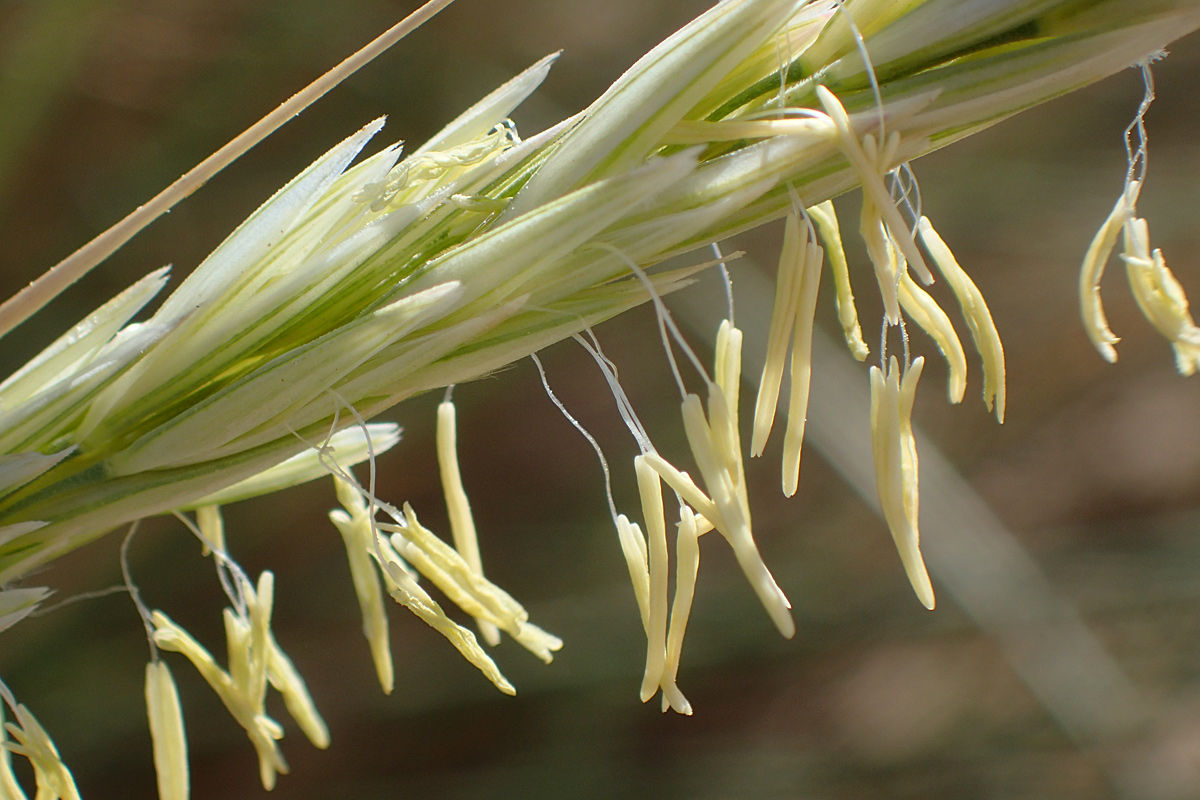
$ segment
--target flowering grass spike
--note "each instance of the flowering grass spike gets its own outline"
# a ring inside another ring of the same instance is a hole
[[[168,284],[167,270],[155,271],[95,311],[0,386],[0,630],[30,614],[48,592],[25,582],[52,560],[139,518],[172,512],[200,538],[226,593],[227,668],[162,611],[146,611],[153,648],[179,653],[190,661],[250,737],[267,790],[287,768],[278,743],[285,729],[264,710],[268,685],[281,693],[289,713],[317,748],[331,737],[298,673],[271,632],[274,578],[267,570],[253,583],[231,555],[217,506],[332,473],[342,507],[329,514],[345,545],[367,645],[385,694],[396,685],[383,592],[435,629],[503,693],[516,693],[482,643],[452,613],[472,618],[489,646],[506,634],[547,664],[563,642],[534,624],[520,602],[489,580],[458,463],[455,411],[448,394],[438,413],[438,456],[453,545],[419,523],[413,507],[376,496],[375,457],[398,442],[397,428],[366,421],[409,397],[470,381],[571,337],[595,358],[640,449],[634,464],[642,510],[640,525],[610,506],[647,640],[641,700],[661,692],[663,710],[694,711],[679,687],[682,649],[698,573],[700,537],[715,529],[725,539],[769,618],[785,637],[796,633],[790,603],[765,562],[753,527],[740,430],[743,341],[731,308],[718,330],[711,374],[678,328],[662,298],[736,258],[688,255],[773,220],[786,219],[775,306],[748,450],[761,456],[772,428],[790,345],[790,385],[781,469],[784,494],[797,491],[811,374],[811,341],[821,272],[828,258],[841,328],[852,358],[878,360],[868,371],[875,470],[884,517],[919,601],[932,609],[935,594],[920,551],[917,453],[910,415],[925,357],[909,353],[908,323],[928,331],[949,365],[949,398],[960,402],[968,385],[967,356],[950,318],[925,289],[939,274],[951,287],[982,360],[984,402],[1003,421],[1006,397],[1003,347],[984,299],[920,209],[908,162],[1028,108],[1140,62],[1200,24],[1200,9],[1190,0],[724,0],[645,55],[589,108],[523,139],[509,116],[543,81],[557,56],[545,58],[489,95],[407,156],[399,142],[362,156],[384,121],[371,122],[323,155],[258,209],[143,321],[130,322]],[[1185,375],[1200,366],[1200,336],[1181,290],[1134,208],[1142,183],[1131,153],[1131,179],[1084,261],[1080,282],[1085,326],[1104,357],[1116,358],[1098,294],[1099,279],[1118,240],[1138,307],[1171,343]],[[645,302],[653,302],[679,394],[689,453],[668,456],[656,449],[591,328]],[[73,781],[45,730],[5,687],[4,700],[15,716],[0,756],[0,794],[21,798],[9,753],[31,761],[40,797],[76,797]],[[147,668],[146,697],[163,797],[187,796],[186,745],[174,682],[158,655]],[[878,348],[872,353],[863,338],[833,196],[862,187],[858,225],[883,307]],[[665,483],[679,508],[677,525],[667,526]],[[372,470],[365,486],[349,469],[365,460]],[[697,478],[675,465],[691,455]],[[674,535],[674,598],[668,604]]]

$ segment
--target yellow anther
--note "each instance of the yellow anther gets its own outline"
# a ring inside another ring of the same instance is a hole
[[[833,122],[840,148],[855,171],[863,187],[864,203],[864,218],[868,199],[874,208],[872,216],[877,216],[897,243],[908,262],[926,284],[931,283],[933,278],[926,265],[899,210],[886,187],[882,176],[890,169],[898,147],[898,139],[895,132],[885,145],[883,153],[868,153],[852,129],[848,115],[838,98],[824,86],[818,84],[816,91],[825,112]],[[874,137],[868,134],[863,141],[874,142]],[[890,156],[889,161],[881,161],[880,156]]]
[[[692,707],[677,686],[676,682],[686,627],[692,605],[699,564],[698,538],[700,534],[696,514],[684,504],[680,509],[680,520],[677,530],[676,548],[677,554],[677,568],[674,599],[672,605],[666,651],[666,662],[661,683],[663,690],[663,711],[672,708],[678,713],[692,715]]]
[[[1122,257],[1126,265],[1126,272],[1134,296],[1142,313],[1161,334],[1170,341],[1175,352],[1177,368],[1185,376],[1193,374],[1200,363],[1200,330],[1196,326],[1189,310],[1189,304],[1182,287],[1167,266],[1160,250],[1150,248],[1148,224],[1145,220],[1134,216],[1134,210],[1131,206],[1123,228],[1124,250]]]
[[[168,666],[162,661],[153,661],[146,666],[145,695],[147,706],[159,795],[160,800],[187,800],[190,789],[186,737],[178,692]]]
[[[225,540],[223,519],[218,505],[200,506],[196,511],[196,522],[205,542],[202,549],[202,554],[206,556],[213,550],[219,553],[225,553]]]
[[[869,349],[863,339],[849,277],[848,267],[837,217],[831,200],[807,209],[815,224],[829,258],[830,267],[834,278],[836,291],[836,307],[846,343],[852,355],[861,362],[869,355]]]
[[[661,682],[665,663],[668,607],[668,553],[661,484],[658,476],[639,455],[634,461],[648,544],[648,582],[647,653],[645,670],[640,692],[642,702],[648,701],[657,691]]]
[[[958,263],[950,250],[927,218],[922,217],[918,225],[919,234],[935,265],[954,293],[956,297],[983,363],[983,397],[988,409],[994,409],[998,420],[1002,423],[1004,419],[1006,391],[1005,364],[1003,346],[995,325],[982,293]]]
[[[484,575],[475,524],[460,473],[456,442],[456,415],[454,402],[447,400],[438,405],[436,435],[438,462],[442,486],[448,510],[451,533],[457,550],[469,566],[479,575]],[[500,642],[499,629],[490,621],[477,619],[480,631],[485,641],[493,647]]]
[[[929,609],[934,608],[935,598],[919,547],[918,463],[911,423],[911,414],[916,387],[925,360],[920,357],[914,360],[902,380],[895,356],[890,359],[886,377],[878,367],[871,367],[871,429],[878,495],[883,513],[910,581],[920,601]]]
[[[901,275],[899,290],[900,303],[906,314],[933,339],[945,358],[949,368],[948,389],[950,403],[958,403],[962,401],[965,391],[967,379],[967,366],[964,350],[950,319],[933,298],[913,281],[905,270]]]
[[[16,722],[4,723],[4,728],[13,741],[4,745],[6,749],[28,759],[33,768],[37,790],[37,800],[81,800],[70,771],[61,760],[56,747],[48,734],[29,710],[23,705],[18,704],[15,709]],[[23,795],[14,778],[0,783],[0,788],[15,787],[14,797],[24,799]]]
[[[1100,284],[1105,267],[1136,201],[1141,185],[1135,181],[1130,183],[1093,239],[1085,255],[1081,268],[1079,285],[1081,310],[1085,331],[1093,345],[1106,361],[1115,362],[1118,356],[1113,345],[1121,341],[1110,329],[1104,312],[1100,292]]]
[[[616,520],[619,541],[627,564],[644,631],[649,635],[650,630],[649,603],[650,585],[647,547],[644,535],[637,523],[631,523],[625,515],[621,513]]]
[[[509,695],[516,695],[516,689],[503,675],[493,660],[482,648],[471,631],[449,619],[440,605],[425,592],[404,569],[394,562],[389,561],[383,565],[386,572],[393,582],[390,591],[392,597],[441,634],[473,665],[502,692]]]
[[[778,264],[774,302],[767,343],[766,353],[756,402],[750,455],[756,457],[762,454],[771,431],[776,411],[790,336],[795,324],[796,313],[802,288],[802,277],[808,252],[808,226],[803,226],[793,213],[786,218],[784,237]]]
[[[793,496],[797,490],[811,379],[811,359],[813,328],[822,264],[824,256],[822,248],[810,241],[801,278],[796,317],[794,325],[790,371],[791,383],[782,461],[782,489],[785,496]]]
[[[741,502],[734,481],[717,449],[709,421],[705,416],[699,397],[693,393],[685,397],[681,409],[686,433],[690,447],[710,492],[716,511],[714,516],[705,514],[733,547],[736,558],[763,605],[782,634],[790,639],[796,629],[790,614],[790,604],[774,580],[761,557],[751,531],[748,511]],[[716,407],[719,395],[710,393],[710,409]]]

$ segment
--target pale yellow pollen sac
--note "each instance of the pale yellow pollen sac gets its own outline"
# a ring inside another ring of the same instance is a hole
[[[223,518],[220,512],[220,506],[210,505],[196,508],[196,520],[197,526],[203,536],[202,554],[206,556],[214,550],[219,553],[226,553],[226,547]]]
[[[160,800],[188,800],[190,788],[186,737],[178,691],[166,662],[159,660],[148,663],[146,669],[145,692],[159,795]]]
[[[931,337],[945,358],[949,368],[948,385],[950,403],[960,403],[964,397],[967,380],[967,366],[965,353],[960,340],[949,318],[933,297],[916,284],[906,270],[902,270],[899,291],[900,303],[906,314]]]
[[[516,695],[516,689],[503,675],[495,663],[479,644],[471,631],[448,618],[441,606],[428,595],[405,570],[391,560],[384,564],[386,574],[393,580],[389,592],[394,599],[443,636],[474,666],[504,694]]]
[[[27,800],[27,796],[21,788],[12,769],[12,753],[9,748],[10,744],[7,735],[7,729],[4,723],[4,702],[0,699],[0,800]]]
[[[479,575],[483,575],[482,563],[476,530],[470,506],[461,477],[457,452],[456,411],[452,400],[447,400],[440,403],[437,412],[436,443],[441,483],[447,506],[451,532],[456,549],[470,567]],[[476,619],[483,639],[492,646],[498,645],[500,640],[499,630],[496,625],[486,620]]]
[[[648,701],[657,691],[661,683],[666,656],[666,644],[668,613],[668,552],[661,483],[657,475],[639,455],[634,461],[648,544],[648,564],[647,645],[646,665],[640,695],[642,702]]]
[[[1085,254],[1080,273],[1079,285],[1081,312],[1085,331],[1093,345],[1104,359],[1112,363],[1117,360],[1117,353],[1113,346],[1121,340],[1110,329],[1103,308],[1100,291],[1100,285],[1106,265],[1124,228],[1126,219],[1130,216],[1140,190],[1140,182],[1132,181],[1098,231]]]
[[[874,229],[882,225],[894,240],[909,263],[924,283],[932,283],[933,277],[917,247],[911,233],[882,178],[891,167],[899,148],[898,132],[893,132],[880,152],[875,145],[875,138],[868,133],[861,141],[856,137],[845,109],[835,95],[824,86],[818,85],[816,91],[822,106],[832,122],[838,145],[859,178],[863,191],[863,217],[861,224],[870,255],[878,273],[882,272],[882,264],[875,260],[885,255],[881,248],[882,243]],[[894,286],[891,290],[884,286],[884,276],[880,274],[881,290],[884,294],[886,312],[889,324],[897,324],[899,312],[894,295]]]
[[[628,567],[636,601],[645,632],[649,635],[650,628],[649,605],[650,584],[649,579],[648,550],[644,535],[637,523],[631,523],[625,515],[621,513],[616,520],[619,542]]]
[[[11,752],[25,757],[33,767],[37,791],[36,800],[81,800],[73,778],[48,734],[33,715],[24,705],[18,704],[15,708],[16,722],[6,722],[3,727],[13,741],[3,743],[2,749],[7,750],[0,771],[0,790],[9,790],[15,799],[25,800],[25,796],[12,773],[7,753]]]
[[[677,550],[680,558],[674,597],[668,621],[668,591],[669,553],[660,474],[648,462],[646,456],[637,456],[634,462],[647,536],[623,515],[617,516],[617,527],[623,553],[626,559],[647,640],[647,651],[644,675],[639,694],[642,701],[647,703],[661,688],[663,710],[670,708],[682,714],[691,715],[692,707],[675,684],[683,636],[692,600],[698,562],[698,522],[694,513],[684,504],[681,508]]]
[[[699,511],[701,517],[713,524],[720,518],[718,509],[711,499],[700,489],[686,472],[677,469],[656,452],[649,452],[642,455],[645,462],[676,492],[691,506]]]
[[[327,726],[317,710],[305,683],[293,663],[276,642],[272,634],[268,638],[269,650],[267,675],[270,683],[282,696],[289,715],[295,720],[311,743],[317,748],[326,749],[330,743],[330,737]]]
[[[801,282],[808,250],[808,226],[802,226],[796,214],[790,214],[786,219],[784,237],[778,264],[774,301],[763,368],[756,402],[750,456],[757,457],[762,455],[771,431],[777,407],[788,346],[794,325],[802,287]]]
[[[1170,341],[1175,352],[1177,368],[1185,376],[1194,374],[1200,364],[1200,333],[1189,311],[1189,304],[1182,287],[1167,266],[1160,250],[1150,250],[1148,224],[1145,219],[1135,217],[1131,206],[1123,228],[1124,251],[1122,255],[1131,289],[1142,313],[1161,335]]]
[[[910,581],[919,600],[930,610],[935,606],[934,592],[920,551],[918,519],[918,462],[911,422],[911,415],[916,388],[924,363],[921,356],[914,360],[902,378],[895,356],[889,360],[887,376],[875,365],[870,370],[871,394],[871,431],[878,494],[882,511]]]
[[[983,398],[988,410],[994,409],[998,421],[1004,423],[1006,387],[1004,352],[1000,337],[982,293],[958,263],[953,254],[925,216],[918,223],[919,235],[935,265],[954,293],[983,363]]]
[[[863,361],[869,354],[869,349],[863,338],[849,276],[849,271],[837,217],[832,201],[826,201],[807,210],[815,224],[829,258],[830,268],[834,278],[836,291],[836,309],[847,346],[856,360]]]
[[[702,512],[730,543],[741,568],[776,626],[786,638],[794,636],[795,627],[790,612],[790,604],[765,565],[752,535],[748,511],[741,502],[738,491],[721,455],[711,427],[697,395],[688,393],[682,404],[682,414],[689,445],[712,498],[713,514]],[[710,391],[710,412],[716,410],[714,424],[719,424],[719,410],[725,405],[720,393]],[[686,502],[691,501],[681,492]]]
[[[785,496],[791,497],[797,492],[811,381],[811,364],[813,329],[824,252],[815,242],[809,242],[802,276],[793,336],[790,369],[790,389],[787,422],[785,433],[781,469],[782,490]]]
[[[362,629],[369,646],[379,682],[385,694],[390,694],[394,685],[394,672],[389,641],[388,625],[379,576],[372,562],[373,533],[364,508],[360,509],[348,506],[349,513],[338,509],[330,512],[329,517],[342,536],[346,549],[353,583],[362,618]],[[339,481],[339,497],[343,494],[340,487],[343,482]]]
[[[520,645],[548,664],[552,661],[554,652],[562,648],[562,640],[528,622],[528,613],[512,596],[476,572],[457,551],[419,523],[411,506],[406,503],[403,510],[402,524],[381,523],[378,528],[392,532],[391,543],[395,550],[443,592],[448,599],[469,615],[490,622],[511,636]],[[402,569],[398,563],[392,566],[389,562],[385,567],[389,576]],[[406,581],[415,583],[409,575]]]
[[[258,755],[261,781],[267,790],[273,789],[278,774],[287,774],[288,767],[276,743],[284,734],[283,728],[265,713],[265,696],[268,683],[282,693],[289,712],[316,746],[325,747],[330,742],[327,729],[317,713],[307,690],[294,667],[275,641],[270,629],[274,585],[272,572],[263,571],[256,587],[244,583],[241,587],[246,609],[245,617],[227,608],[224,613],[229,665],[228,671],[221,669],[208,651],[177,624],[159,610],[151,615],[155,644],[161,648],[183,654],[218,695],[233,717],[245,730]]]
[[[710,396],[710,416],[714,421],[714,433],[727,469],[732,477],[741,503],[748,513],[748,500],[739,427],[742,353],[743,333],[727,319],[720,324],[714,351],[714,382],[709,386]]]
[[[696,514],[687,505],[680,505],[680,521],[677,527],[676,549],[677,563],[675,590],[671,611],[666,650],[666,657],[661,684],[663,689],[662,710],[672,709],[681,714],[691,715],[693,711],[691,704],[677,687],[677,677],[685,632],[692,605],[699,564],[699,552],[698,539],[702,532]]]

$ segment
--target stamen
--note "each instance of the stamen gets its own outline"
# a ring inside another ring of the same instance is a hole
[[[738,561],[760,600],[782,634],[789,639],[794,633],[794,623],[789,613],[790,605],[763,562],[750,529],[748,511],[741,503],[736,486],[717,449],[714,436],[697,395],[689,393],[682,404],[682,415],[689,444],[717,510],[716,516],[709,518],[732,545]],[[710,410],[717,406],[719,394],[710,392]]]
[[[848,267],[837,217],[831,200],[807,209],[815,224],[829,258],[830,267],[834,277],[836,290],[836,307],[846,343],[851,353],[858,360],[863,362],[869,354],[869,349],[863,339],[849,276]]]
[[[380,523],[379,529],[394,532],[392,546],[434,584],[456,605],[471,616],[489,621],[510,635],[521,645],[548,664],[553,659],[553,652],[561,648],[562,641],[528,622],[528,613],[512,596],[473,570],[459,553],[419,523],[410,505],[406,503],[396,525]]]
[[[895,203],[883,182],[882,174],[888,170],[890,161],[880,163],[878,156],[871,158],[866,151],[867,143],[875,140],[871,134],[864,135],[862,143],[855,137],[848,115],[838,98],[828,89],[822,85],[816,85],[816,92],[826,113],[833,123],[839,146],[862,183],[865,213],[866,201],[870,200],[879,219],[898,244],[905,257],[925,284],[932,283],[933,279]],[[883,156],[891,152],[894,159],[898,140],[895,132],[885,145]]]
[[[677,573],[667,641],[666,658],[661,684],[663,688],[663,712],[669,707],[682,714],[690,716],[693,712],[692,707],[677,686],[676,682],[685,632],[692,604],[699,563],[698,538],[700,534],[695,514],[685,505],[681,505],[676,541],[677,557]]]
[[[785,496],[792,497],[797,490],[811,378],[811,356],[813,329],[818,291],[824,254],[822,248],[813,242],[807,245],[808,253],[804,261],[804,272],[801,277],[796,320],[794,327],[790,370],[791,384],[789,399],[787,428],[785,433],[782,463],[782,489]]]
[[[158,791],[160,800],[186,800],[189,796],[189,771],[186,738],[178,692],[174,681],[166,662],[159,660],[148,663],[146,667],[145,692],[157,780]]]
[[[983,295],[968,275],[957,262],[949,248],[935,230],[928,218],[922,217],[918,224],[919,235],[937,268],[954,292],[983,363],[983,399],[989,411],[994,407],[998,421],[1003,423],[1005,411],[1005,363],[1002,343]]]
[[[634,462],[648,542],[648,561],[649,581],[647,625],[647,659],[640,695],[642,702],[646,702],[655,694],[661,683],[666,656],[668,572],[668,554],[661,484],[657,475],[639,455]]]
[[[38,798],[62,798],[66,800],[81,800],[73,778],[48,734],[33,715],[24,705],[12,703],[10,698],[6,697],[16,717],[16,723],[4,723],[4,728],[13,739],[13,744],[5,743],[2,749],[21,755],[29,760],[34,770]],[[6,784],[16,788],[12,797],[19,798],[24,797],[9,769],[9,775],[0,782],[0,788],[7,788]]]
[[[649,572],[647,547],[644,535],[637,523],[631,523],[623,513],[616,517],[616,525],[620,544],[628,567],[636,601],[638,606],[644,630],[650,636],[650,615],[649,611],[650,595]]]
[[[713,422],[713,430],[719,450],[724,459],[726,468],[733,480],[741,503],[748,513],[748,501],[739,428],[739,415],[743,333],[727,319],[722,321],[718,331],[714,357],[714,381],[709,387],[709,414]]]
[[[1128,279],[1135,298],[1144,316],[1172,344],[1176,357],[1177,369],[1185,376],[1192,375],[1200,364],[1200,333],[1189,311],[1189,303],[1182,287],[1167,266],[1160,250],[1150,250],[1148,225],[1146,220],[1134,217],[1132,208],[1124,226],[1124,259]]]
[[[341,535],[345,545],[353,583],[362,618],[362,630],[368,642],[379,681],[385,694],[390,694],[394,685],[394,672],[390,649],[387,619],[378,575],[371,562],[375,536],[367,516],[367,507],[361,496],[351,485],[335,477],[335,486],[338,498],[346,510],[332,510],[328,516]]]
[[[771,431],[777,406],[790,334],[795,324],[795,317],[801,291],[801,277],[808,252],[808,226],[801,227],[798,217],[791,213],[786,219],[784,236],[777,269],[775,295],[762,374],[756,403],[751,448],[751,457],[761,456]]]
[[[472,632],[449,619],[439,604],[435,601],[401,568],[392,561],[384,564],[386,574],[394,581],[389,591],[392,597],[441,634],[473,665],[502,692],[509,695],[515,695],[516,691],[512,684],[505,678],[489,655],[480,647]]]
[[[901,381],[898,363],[894,356],[889,359],[887,376],[875,365],[870,369],[872,443],[880,505],[907,574],[919,600],[930,610],[935,605],[934,593],[919,549],[918,503],[918,463],[911,423],[911,415],[916,386],[924,363],[923,356],[914,360]]]
[[[4,721],[4,712],[5,702],[0,701],[0,796],[9,800],[26,800],[26,796],[18,783],[12,768],[11,750],[12,744],[8,741],[6,725]]]
[[[1100,284],[1106,264],[1124,227],[1125,222],[1135,205],[1141,184],[1134,180],[1128,186],[1097,233],[1086,252],[1081,268],[1079,285],[1081,310],[1085,331],[1093,345],[1105,360],[1115,364],[1117,354],[1113,345],[1121,340],[1110,330],[1103,308],[1100,293]]]
[[[483,570],[476,529],[459,468],[456,441],[456,413],[454,403],[448,397],[438,407],[436,432],[437,454],[443,491],[447,506],[451,531],[455,547],[467,563],[478,575],[483,576]],[[476,619],[484,639],[489,645],[496,646],[500,640],[498,627],[488,621]]]
[[[906,314],[932,338],[945,358],[949,367],[948,390],[950,402],[956,404],[962,401],[965,391],[967,379],[967,367],[965,354],[960,340],[949,318],[933,298],[913,281],[906,271],[902,271],[899,290],[899,300]]]

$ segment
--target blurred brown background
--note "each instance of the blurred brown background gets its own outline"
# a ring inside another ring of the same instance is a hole
[[[982,631],[935,576],[940,608],[928,614],[913,598],[885,527],[811,445],[806,451],[799,495],[787,502],[777,493],[778,445],[749,467],[757,533],[768,561],[796,608],[797,638],[780,641],[724,547],[707,540],[679,683],[698,711],[688,720],[637,703],[645,644],[592,451],[546,401],[529,362],[457,390],[461,457],[489,576],[527,604],[534,620],[567,641],[549,668],[506,641],[495,656],[520,694],[501,697],[436,634],[399,607],[391,610],[397,689],[385,698],[375,682],[339,537],[323,517],[335,500],[327,482],[226,509],[231,549],[251,573],[277,571],[276,636],[301,669],[332,730],[333,748],[316,752],[290,723],[283,748],[294,770],[275,789],[275,798],[507,797],[812,798],[1190,798],[1200,789],[1200,380],[1175,376],[1170,350],[1140,317],[1117,269],[1105,284],[1107,316],[1122,340],[1118,365],[1107,366],[1089,346],[1077,317],[1077,263],[1118,195],[1125,168],[1120,136],[1142,93],[1133,71],[1034,111],[916,164],[928,212],[988,298],[1008,354],[1009,412],[1001,428],[980,405],[977,361],[963,407],[946,406],[943,368],[931,357],[917,418],[1096,636],[1098,661],[1050,635],[1042,646],[1071,652],[1045,668],[1065,685],[1090,685],[1090,669],[1117,670],[1136,707],[1107,729],[1062,723],[1067,698],[1031,690],[992,628]],[[296,0],[4,0],[0,5],[0,216],[4,293],[10,293],[120,217],[414,6],[408,2]],[[167,262],[183,275],[269,194],[332,144],[381,113],[391,116],[384,137],[420,141],[491,88],[549,51],[566,51],[543,89],[517,116],[527,134],[590,101],[643,52],[708,5],[697,0],[616,0],[606,3],[462,0],[213,181],[4,343],[0,364],[8,372],[133,279]],[[0,639],[0,673],[52,733],[88,800],[155,796],[141,685],[146,654],[142,628],[128,598],[114,594],[24,622]],[[1150,114],[1151,168],[1139,209],[1183,284],[1200,297],[1196,88],[1200,79],[1200,40],[1192,37],[1156,68],[1160,97]],[[132,567],[147,602],[172,614],[223,658],[219,591],[209,566],[178,522],[149,521],[133,544]],[[187,715],[195,798],[262,798],[252,746],[182,659],[172,659]],[[635,404],[664,453],[683,453],[677,401],[649,314],[634,313],[598,330]],[[637,511],[629,441],[590,359],[564,344],[544,354],[553,387],[607,448],[620,508]],[[446,531],[432,445],[434,396],[392,410],[406,439],[380,462],[383,497],[411,501],[429,528]],[[65,597],[118,583],[117,536],[107,537],[36,576]],[[736,243],[770,266],[781,232],[773,226]],[[854,267],[863,320],[879,317],[862,256]],[[831,297],[822,299],[821,324],[836,333]],[[844,227],[854,230],[857,198],[848,198]],[[980,552],[976,569],[1004,567]],[[1020,591],[1011,617],[1027,617]]]

